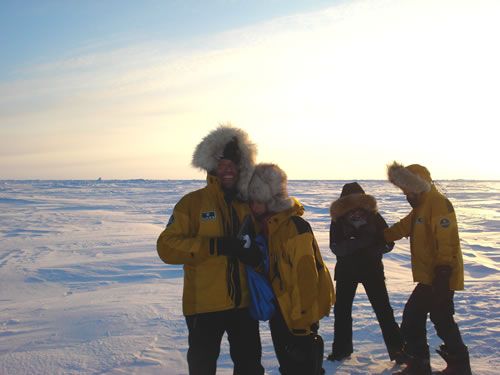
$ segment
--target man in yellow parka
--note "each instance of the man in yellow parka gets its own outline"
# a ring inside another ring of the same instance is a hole
[[[328,268],[324,263],[317,243],[309,223],[302,218],[304,207],[296,199],[288,197],[286,173],[274,164],[258,164],[249,185],[250,206],[255,217],[260,225],[260,232],[266,240],[269,256],[269,277],[277,302],[277,310],[270,320],[270,326],[273,343],[280,366],[280,373],[285,375],[318,375],[322,373],[323,347],[323,340],[317,333],[320,319],[329,315],[335,297],[333,285]]]
[[[176,205],[165,229],[158,238],[157,248],[160,258],[167,264],[183,264],[184,274],[183,309],[189,331],[187,360],[190,375],[215,375],[222,337],[227,332],[230,349],[230,354],[234,364],[234,373],[240,375],[259,375],[265,373],[261,363],[261,346],[258,322],[250,317],[248,310],[249,295],[244,264],[257,265],[261,259],[260,251],[254,247],[244,248],[242,242],[235,237],[244,218],[250,211],[246,201],[248,184],[255,162],[256,148],[243,130],[227,125],[219,127],[204,138],[194,152],[192,165],[207,171],[207,186],[184,196]]]
[[[426,334],[426,321],[428,312],[438,334],[444,343],[437,351],[447,361],[447,367],[440,373],[450,375],[466,375],[471,373],[468,350],[464,344],[458,326],[454,320],[454,291],[464,289],[464,270],[456,217],[452,203],[438,191],[432,181],[428,168],[415,164],[405,167],[395,161],[388,169],[388,179],[402,190],[413,209],[405,218],[384,231],[385,241],[390,242],[406,237],[410,237],[413,280],[418,283],[405,306],[401,330],[406,343],[405,349],[411,358],[406,367],[400,374],[431,374],[430,357]]]

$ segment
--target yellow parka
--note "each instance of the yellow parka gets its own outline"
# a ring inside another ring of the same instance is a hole
[[[460,246],[456,216],[451,202],[432,185],[430,191],[421,193],[421,200],[418,206],[399,222],[384,231],[384,236],[387,242],[395,241],[405,237],[410,237],[411,256],[413,280],[427,285],[432,285],[435,267],[439,265],[449,265],[452,269],[450,280],[450,290],[462,290],[464,286],[464,274],[462,254]]]
[[[200,313],[221,311],[236,308],[247,307],[249,303],[249,296],[245,268],[236,258],[217,255],[217,237],[236,235],[239,226],[245,216],[250,213],[247,203],[234,199],[229,206],[225,201],[223,192],[216,177],[208,174],[206,187],[190,193],[185,196],[176,204],[166,229],[160,235],[157,242],[157,250],[160,257],[166,264],[183,264],[184,274],[183,305],[183,314],[187,316]]]
[[[270,267],[269,277],[282,314],[288,327],[293,334],[302,335],[310,333],[311,325],[329,314],[332,306],[335,301],[335,292],[328,268],[324,263],[321,254],[310,225],[301,217],[304,211],[303,207],[296,199],[294,206],[288,210],[275,214],[268,219],[268,240]]]

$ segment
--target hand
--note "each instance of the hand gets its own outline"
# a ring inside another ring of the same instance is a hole
[[[249,265],[253,267],[257,267],[262,261],[262,253],[258,246],[259,245],[254,244],[248,248],[244,248],[236,254],[236,257],[243,263],[247,265]]]
[[[262,255],[260,250],[256,244],[253,244],[249,236],[247,235],[242,239],[238,239],[234,237],[222,237],[217,239],[217,254],[219,255],[232,256],[237,258],[243,263],[255,267],[260,263],[262,259]]]
[[[236,238],[237,237],[221,237],[217,239],[217,254],[220,255],[232,256],[236,256],[236,252],[237,253],[241,251],[244,250],[244,241]]]

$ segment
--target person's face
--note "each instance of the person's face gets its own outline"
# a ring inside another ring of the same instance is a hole
[[[236,185],[238,178],[238,169],[236,164],[232,161],[228,159],[221,159],[218,164],[216,171],[216,175],[223,189],[233,189]]]
[[[348,219],[351,220],[357,220],[366,219],[367,215],[367,212],[364,210],[360,208],[356,208],[358,209],[352,210],[347,214]]]
[[[420,201],[420,194],[418,193],[411,192],[407,191],[403,191],[406,196],[407,201],[408,201],[412,208],[416,208],[418,205]]]
[[[250,208],[255,218],[259,219],[267,213],[267,207],[265,203],[258,202],[254,201],[251,201],[249,205],[250,205]]]

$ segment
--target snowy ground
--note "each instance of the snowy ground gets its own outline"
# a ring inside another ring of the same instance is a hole
[[[204,185],[204,181],[0,181],[0,374],[186,374],[187,329],[181,312],[182,268],[163,264],[155,253],[156,238],[162,230],[174,205],[183,194]],[[499,347],[500,343],[499,282],[500,254],[500,182],[478,182],[456,181],[439,184],[455,206],[459,221],[466,273],[466,291],[455,293],[456,317],[471,354],[472,369],[475,374],[496,374],[500,365]],[[388,359],[376,320],[361,286],[353,305],[355,355],[341,363],[325,362],[326,374],[389,374],[396,369]],[[329,203],[338,197],[343,181],[291,181],[289,191],[306,205],[306,217],[313,226],[325,259],[333,275],[335,259],[328,249]],[[399,323],[404,305],[412,289],[408,241],[398,242],[394,251],[385,257],[386,276],[392,304]],[[385,181],[362,182],[366,191],[378,197],[381,211],[390,224],[405,215],[410,209],[399,192]],[[267,374],[278,374],[268,327],[262,322],[263,361]],[[332,341],[334,320],[329,316],[322,321],[320,330],[328,351]],[[233,371],[225,338],[217,372],[230,375]],[[430,346],[434,349],[440,344],[432,327],[429,323]],[[437,354],[432,354],[432,367],[439,370],[444,363]]]

